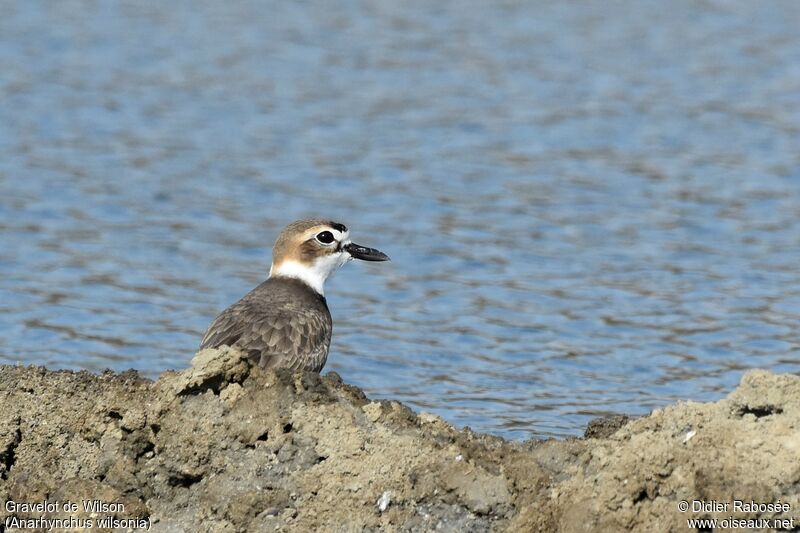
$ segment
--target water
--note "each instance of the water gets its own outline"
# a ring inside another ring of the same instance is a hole
[[[615,412],[638,414],[679,399],[712,400],[727,394],[747,368],[800,371],[800,150],[800,4],[793,2],[678,1],[541,3],[375,2],[85,2],[56,2],[3,2],[0,40],[0,362],[44,364],[54,368],[137,369],[149,376],[187,365],[204,330],[215,314],[264,279],[275,234],[286,222],[308,215],[328,216],[350,225],[354,241],[385,250],[392,264],[350,264],[327,283],[327,295],[336,325],[328,368],[378,398],[395,398],[459,424],[517,439],[580,434],[593,415]]]

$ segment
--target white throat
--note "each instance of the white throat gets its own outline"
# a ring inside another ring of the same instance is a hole
[[[291,260],[287,260],[280,263],[276,269],[275,265],[271,266],[269,277],[286,277],[298,279],[302,281],[308,285],[320,295],[324,295],[324,283],[336,270],[347,262],[352,258],[349,253],[343,252],[339,252],[317,258],[312,264],[305,264]]]

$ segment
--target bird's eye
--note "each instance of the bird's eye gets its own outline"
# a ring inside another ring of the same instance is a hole
[[[316,239],[323,244],[331,244],[334,240],[333,234],[329,231],[323,231],[316,235]]]

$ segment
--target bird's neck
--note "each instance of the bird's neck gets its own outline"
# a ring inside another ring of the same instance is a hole
[[[307,285],[317,293],[324,296],[324,283],[329,274],[313,266],[290,260],[286,260],[277,264],[273,263],[270,270],[269,278],[288,278],[300,280]]]

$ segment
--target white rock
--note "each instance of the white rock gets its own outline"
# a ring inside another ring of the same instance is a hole
[[[381,496],[376,503],[378,510],[382,513],[387,509],[391,502],[391,495],[390,491],[384,491]]]

